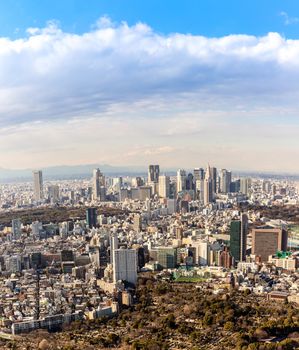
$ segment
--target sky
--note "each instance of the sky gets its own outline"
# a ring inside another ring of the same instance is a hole
[[[34,168],[59,165],[92,164],[96,163],[123,166],[143,166],[157,162],[161,168],[189,168],[203,166],[208,163],[219,168],[299,173],[299,48],[299,2],[284,0],[243,1],[227,0],[184,0],[180,1],[132,0],[63,0],[7,0],[0,3],[0,168]]]

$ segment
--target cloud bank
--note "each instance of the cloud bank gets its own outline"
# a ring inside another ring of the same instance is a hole
[[[114,24],[104,16],[92,30],[81,35],[63,32],[55,22],[50,22],[46,28],[29,28],[26,37],[16,40],[0,37],[0,162],[8,167],[12,160],[16,167],[83,163],[104,161],[120,165],[129,164],[143,164],[156,160],[167,166],[193,166],[209,161],[239,169],[252,169],[279,170],[276,161],[269,159],[275,150],[285,168],[296,172],[296,168],[286,153],[298,155],[294,149],[299,146],[294,130],[298,129],[299,85],[299,40],[289,40],[277,33],[270,33],[265,36],[234,35],[218,38],[212,38],[176,33],[165,35],[156,32],[146,24],[140,23],[130,27],[126,23]],[[261,157],[253,157],[256,151],[260,152]],[[274,136],[283,141],[273,142]]]

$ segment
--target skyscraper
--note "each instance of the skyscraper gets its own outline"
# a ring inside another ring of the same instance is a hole
[[[52,185],[48,186],[48,190],[49,200],[52,202],[50,203],[55,203],[59,202],[59,186],[57,185]]]
[[[91,228],[96,227],[97,223],[97,208],[91,207],[93,208],[87,208],[86,211],[86,222],[88,227]]]
[[[211,171],[212,183],[212,189],[214,195],[217,191],[218,193],[217,188],[217,168],[213,167],[211,167]]]
[[[148,183],[157,183],[159,181],[159,177],[160,171],[159,165],[149,165],[148,172]]]
[[[269,256],[274,254],[278,251],[287,251],[287,244],[288,234],[286,230],[282,227],[263,226],[252,230],[252,254],[260,256],[262,261],[268,261]]]
[[[162,176],[159,176],[159,196],[163,198],[169,198],[170,190],[170,180],[169,176],[164,175],[160,175]]]
[[[113,262],[114,256],[113,252],[117,249],[118,249],[119,242],[118,240],[118,236],[116,231],[113,231],[110,237],[110,261],[114,267],[114,260]]]
[[[128,283],[136,284],[137,280],[137,251],[134,249],[113,249],[113,281],[116,282],[120,280],[130,282]]]
[[[246,256],[247,239],[248,229],[248,219],[247,215],[243,213],[242,215],[241,213],[241,218],[238,220],[232,220],[230,226],[230,252],[235,262],[237,262],[244,261]]]
[[[182,191],[186,190],[186,171],[182,169],[179,169],[177,172],[177,193],[181,192]]]
[[[34,188],[34,196],[36,201],[40,201],[44,198],[43,193],[43,180],[42,171],[38,170],[33,172]]]
[[[99,168],[93,170],[93,181],[92,179],[93,185],[93,197],[94,201],[96,199],[105,200],[105,198],[103,198],[105,195],[105,177],[101,172]]]
[[[20,219],[13,219],[12,222],[12,239],[16,240],[20,238],[22,232],[21,229],[21,224],[22,224]]]
[[[211,170],[209,165],[208,164],[207,169],[205,174],[204,185],[204,205],[206,205],[212,202],[213,200],[213,194],[212,181]]]
[[[194,174],[194,181],[196,182],[198,180],[204,180],[204,169],[202,168],[195,168],[194,171],[193,176]]]
[[[240,192],[247,196],[248,196],[249,190],[249,179],[247,178],[241,178],[240,181]]]
[[[220,174],[220,192],[222,193],[226,193],[230,192],[231,180],[231,172],[226,170],[227,169],[221,169]]]
[[[186,190],[194,190],[195,186],[194,185],[194,179],[193,174],[189,173],[187,177],[186,178]]]

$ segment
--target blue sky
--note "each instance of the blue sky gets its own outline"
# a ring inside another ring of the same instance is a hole
[[[231,34],[250,34],[260,36],[272,31],[281,33],[289,38],[299,38],[299,2],[295,0],[253,0],[249,1],[235,0],[141,0],[41,0],[6,0],[0,2],[0,35],[12,37],[23,35],[27,27],[44,27],[48,20],[59,20],[62,30],[78,33],[83,33],[89,30],[92,24],[96,22],[99,17],[107,15],[117,22],[126,21],[131,25],[139,21],[146,23],[157,31],[166,34],[174,32],[187,33],[218,37]]]
[[[105,1],[7,0],[0,3],[0,165],[9,168],[36,168],[54,165],[101,164],[143,166],[156,162],[163,168],[187,168],[203,166],[208,163],[216,167],[240,170],[285,171],[299,173],[299,166],[293,159],[299,159],[299,2],[295,1],[219,1],[143,1]]]

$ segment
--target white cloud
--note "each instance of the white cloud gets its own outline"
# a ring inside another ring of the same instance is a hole
[[[274,125],[285,125],[282,138],[296,148],[299,144],[292,130],[298,127],[299,89],[299,40],[289,40],[274,32],[262,37],[244,35],[232,35],[220,38],[211,38],[176,33],[168,35],[158,34],[145,24],[139,23],[133,26],[113,23],[107,16],[100,19],[91,31],[80,35],[63,32],[55,21],[49,22],[47,28],[29,28],[27,38],[15,40],[0,37],[0,163],[7,166],[12,162],[18,166],[34,166],[62,163],[74,164],[102,161],[118,164],[145,164],[154,158],[168,166],[184,164],[192,166],[202,162],[213,161],[237,168],[240,163],[248,161],[248,168],[256,168],[268,161],[267,167],[271,168],[271,162],[262,158],[243,157],[244,152],[250,154],[252,148],[259,147],[261,154],[267,155],[273,144],[271,140],[265,145],[265,134],[278,136],[279,130]],[[293,168],[291,160],[287,158],[284,167]]]
[[[299,22],[299,18],[297,17],[290,17],[287,12],[282,11],[279,15],[284,19],[284,24],[287,25],[292,25],[290,24],[298,23]]]

